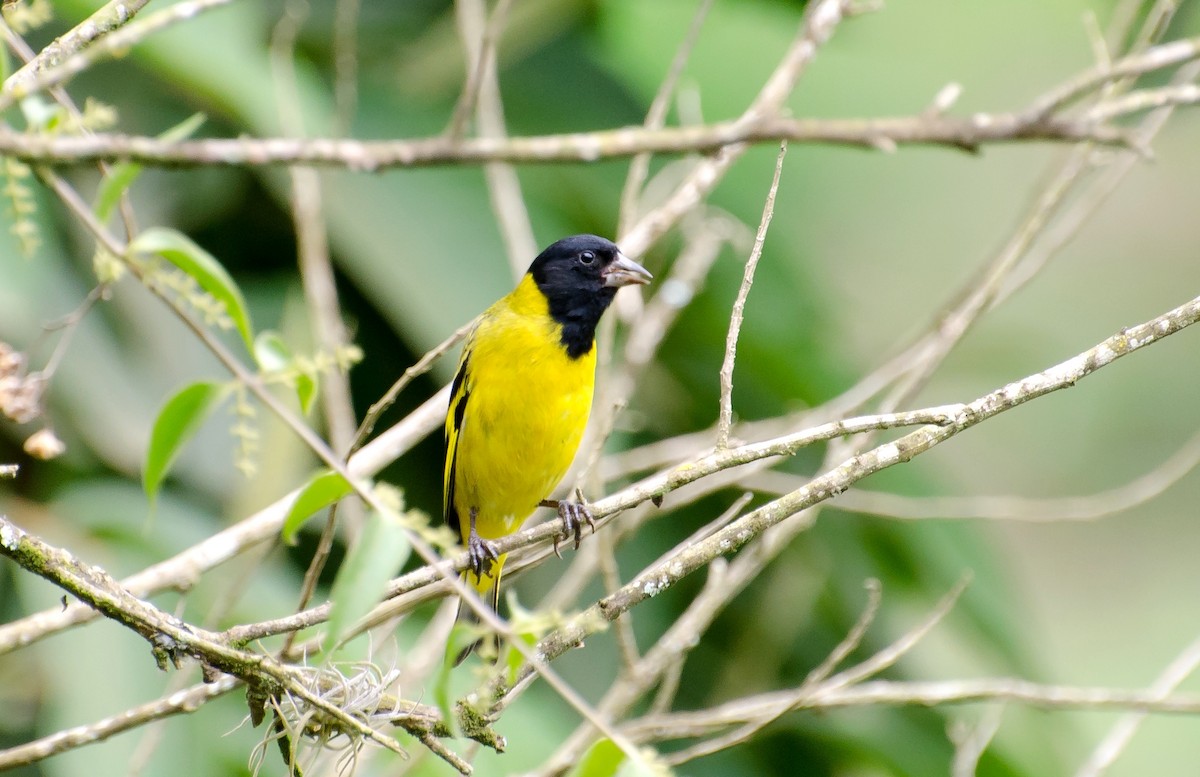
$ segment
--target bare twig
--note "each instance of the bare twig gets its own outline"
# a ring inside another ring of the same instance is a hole
[[[1011,496],[915,497],[853,488],[839,498],[838,508],[893,518],[916,520],[939,519],[976,519],[1042,522],[1063,521],[1089,521],[1120,513],[1151,500],[1167,490],[1200,464],[1200,433],[1197,433],[1157,468],[1121,486],[1086,496],[1038,499]],[[770,492],[785,493],[799,486],[802,479],[784,473],[772,471],[757,473],[746,480],[747,485]]]
[[[278,138],[165,141],[152,137],[105,133],[87,137],[28,135],[0,131],[0,153],[29,163],[60,166],[102,161],[131,161],[160,166],[258,166],[293,165],[332,166],[367,172],[396,168],[476,165],[494,162],[523,163],[575,163],[627,157],[642,153],[712,153],[719,168],[705,171],[694,187],[640,231],[635,228],[620,243],[637,254],[665,231],[658,223],[674,223],[678,216],[694,207],[733,160],[724,149],[755,143],[816,143],[876,149],[880,146],[937,145],[972,151],[986,144],[1090,141],[1103,145],[1126,147],[1131,141],[1124,129],[1069,119],[1043,119],[1033,122],[1015,113],[954,117],[911,117],[864,119],[795,119],[782,117],[657,130],[634,127],[573,134],[499,138],[481,137],[452,142],[442,137],[389,141]]]
[[[292,501],[296,498],[299,490],[294,490],[260,511],[188,548],[121,581],[121,585],[136,596],[146,596],[157,591],[190,587],[205,572],[266,541],[277,537]],[[426,436],[430,430],[443,421],[449,393],[447,387],[421,405],[416,411],[373,441],[351,458],[348,467],[353,478],[370,477]],[[0,655],[39,640],[67,628],[90,621],[97,615],[91,608],[75,603],[64,608],[54,607],[0,626]]]
[[[457,0],[455,5],[460,31],[467,57],[468,78],[446,135],[454,139],[461,138],[467,118],[472,112],[476,115],[477,131],[481,137],[504,138],[507,134],[499,88],[496,57],[498,40],[508,17],[511,0],[500,0],[487,18],[485,0]],[[494,162],[483,165],[490,198],[505,245],[510,267],[515,277],[519,278],[538,250],[517,173],[511,164]]]
[[[680,44],[647,112],[643,125],[646,129],[659,129],[665,125],[669,102],[715,0],[701,0],[694,14],[689,28]],[[630,230],[637,216],[637,205],[640,192],[648,174],[651,154],[641,153],[633,156],[620,197],[618,234],[624,234]]]
[[[646,479],[626,490],[590,504],[598,527],[603,527],[616,514],[682,487],[731,468],[769,458],[789,455],[814,442],[864,431],[906,425],[929,424],[951,424],[963,406],[943,406],[923,410],[843,420],[766,441],[748,444],[717,453],[711,453]],[[330,605],[322,605],[295,616],[235,628],[230,634],[240,640],[254,639],[310,626],[325,621]],[[433,585],[443,577],[443,571],[466,569],[467,555],[464,551],[454,558],[445,560],[440,567],[430,566],[419,568],[392,581],[388,590],[388,597],[396,597]],[[561,531],[560,521],[551,520],[495,541],[498,552],[507,553],[535,544],[547,547]]]
[[[0,90],[6,93],[18,91],[23,85],[27,90],[31,84],[38,83],[39,74],[74,56],[88,47],[96,40],[131,22],[139,12],[150,0],[110,0],[86,19],[42,49],[39,54],[6,79]]]
[[[867,605],[853,628],[824,661],[810,672],[801,687],[800,694],[820,685],[837,666],[859,646],[876,615],[881,601],[881,586],[877,580],[869,580],[866,586],[868,593]],[[680,765],[694,759],[715,753],[746,741],[787,712],[787,707],[781,706],[771,713],[746,723],[739,728],[727,734],[715,737],[670,755],[667,760],[673,765]]]
[[[346,136],[350,134],[357,104],[358,48],[358,21],[360,0],[336,0],[334,22],[334,88],[336,108],[334,130],[336,136]]]
[[[792,690],[769,693],[696,712],[678,712],[640,719],[626,727],[627,733],[638,742],[693,737],[756,719],[763,714],[776,709],[790,697],[794,702],[792,710],[820,710],[881,705],[930,707],[944,705],[986,702],[1016,702],[1043,709],[1112,710],[1194,715],[1200,712],[1200,694],[1180,694],[1164,698],[1142,691],[1130,691],[1111,688],[1046,685],[1015,678],[983,678],[941,681],[870,681],[829,691],[817,689],[807,698],[796,699]]]
[[[787,148],[786,141],[780,145],[773,176],[751,252],[745,265],[743,277],[731,313],[723,362],[719,372],[720,388],[719,417],[716,446],[718,450],[728,447],[730,430],[733,420],[732,400],[733,376],[738,340],[743,319],[745,306],[773,214],[775,201]]]
[[[975,777],[980,759],[999,729],[1004,709],[1003,705],[997,704],[987,708],[976,726],[955,743],[955,753],[951,768],[951,777]]]
[[[300,673],[265,656],[229,647],[214,634],[186,624],[129,594],[101,569],[80,562],[68,553],[28,534],[0,515],[0,554],[10,558],[27,570],[54,583],[108,617],[135,631],[150,643],[156,660],[163,669],[172,664],[179,666],[183,657],[193,657],[207,666],[235,676],[255,686],[285,690],[320,711],[345,728],[400,754],[404,752],[392,738],[382,736],[364,723],[312,691]],[[427,727],[422,722],[413,733],[418,734]],[[392,721],[403,726],[405,720],[398,718]]]
[[[429,371],[436,362],[467,336],[477,323],[478,317],[461,327],[439,344],[425,353],[416,363],[406,369],[381,398],[372,404],[355,434],[350,450],[350,454],[357,452],[365,443],[379,419],[394,403],[399,394],[417,377]],[[443,393],[447,394],[445,405],[449,404],[448,385]]]
[[[1147,711],[1129,712],[1118,720],[1076,773],[1076,777],[1100,777],[1116,760],[1128,745],[1146,717]],[[1156,699],[1167,699],[1177,687],[1200,667],[1200,638],[1185,648],[1164,670],[1147,690],[1148,694]]]
[[[144,18],[131,21],[133,13],[146,4],[140,0],[132,2],[112,2],[91,17],[100,19],[98,24],[83,23],[58,41],[60,48],[57,55],[48,55],[44,50],[36,60],[8,78],[0,90],[0,111],[6,110],[18,100],[36,92],[56,86],[93,65],[102,58],[114,56],[140,41],[166,28],[191,19],[204,12],[228,4],[232,0],[184,0]]]
[[[241,679],[226,675],[211,683],[201,683],[89,724],[61,730],[53,734],[4,750],[0,752],[0,770],[31,764],[57,754],[106,740],[110,737],[173,715],[193,712],[200,706],[241,686]]]

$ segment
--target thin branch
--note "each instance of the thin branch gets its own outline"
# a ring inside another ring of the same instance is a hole
[[[732,161],[727,150],[755,143],[794,143],[839,145],[869,149],[907,145],[946,146],[973,152],[983,145],[1053,141],[1067,142],[1090,141],[1106,146],[1129,147],[1129,133],[1121,128],[1069,119],[1043,119],[1033,122],[1012,113],[930,118],[925,116],[867,119],[798,119],[781,117],[656,130],[634,127],[570,134],[500,138],[482,137],[451,141],[441,137],[407,140],[379,141],[326,138],[237,138],[167,141],[152,137],[102,133],[89,137],[34,135],[0,132],[0,153],[33,164],[66,166],[98,161],[135,161],[143,164],[174,167],[307,165],[339,167],[361,172],[376,172],[384,169],[476,165],[497,162],[520,164],[593,162],[600,159],[626,158],[642,153],[713,154],[717,168],[705,170],[695,189],[687,189],[684,199],[657,216],[673,223],[678,215],[694,207]],[[634,229],[620,244],[636,254],[664,231],[657,223],[646,222],[647,233]]]
[[[393,738],[383,736],[357,718],[348,714],[312,690],[300,670],[280,664],[267,656],[230,647],[215,634],[183,622],[132,596],[102,569],[79,562],[71,554],[27,533],[0,515],[0,554],[10,558],[22,567],[58,586],[106,616],[136,632],[150,643],[155,659],[163,670],[172,663],[179,668],[184,657],[194,657],[204,665],[242,679],[254,687],[285,691],[325,714],[346,730],[368,738],[399,754],[405,754]],[[410,729],[416,736],[428,729],[429,712],[415,720],[400,715],[391,721]],[[416,710],[420,705],[404,701],[401,706]]]
[[[1043,709],[1069,709],[1089,711],[1139,711],[1155,713],[1193,715],[1200,714],[1200,694],[1179,694],[1165,698],[1139,690],[1132,691],[1112,688],[1047,685],[1014,678],[981,678],[940,681],[872,681],[828,691],[817,689],[807,698],[796,699],[792,690],[768,693],[697,712],[678,712],[643,718],[626,726],[625,730],[636,742],[659,741],[700,736],[725,727],[754,720],[791,699],[793,711],[875,706],[935,706],[972,703],[1016,702]]]
[[[1103,62],[1077,75],[1034,101],[1025,112],[1028,118],[1047,117],[1106,83],[1133,77],[1181,64],[1196,58],[1199,53],[1200,38],[1189,38],[1158,45],[1145,51],[1132,54],[1110,64]]]
[[[0,88],[0,92],[13,93],[22,88],[29,89],[31,84],[38,83],[39,74],[76,55],[88,47],[96,40],[131,22],[139,12],[150,0],[111,0],[82,22],[44,47],[40,53],[5,80]]]
[[[807,675],[801,687],[812,688],[824,683],[832,672],[851,654],[857,650],[878,613],[882,598],[882,585],[877,579],[868,579],[865,584],[868,596],[867,603],[855,624],[847,635],[824,660]],[[953,605],[954,599],[949,604]]]
[[[911,682],[872,681],[819,696],[803,707],[828,709],[853,706],[872,706],[882,704],[927,706],[988,701],[1005,701],[1020,702],[1043,709],[1126,710],[1193,715],[1200,712],[1200,695],[1185,695],[1163,698],[1141,691],[1127,691],[1115,689],[1044,685],[1016,679],[993,679]]]
[[[978,767],[978,762],[998,731],[1001,723],[1004,707],[998,704],[989,707],[984,713],[977,725],[955,743],[955,752],[951,767],[951,777],[975,777]]]
[[[600,529],[618,513],[730,468],[770,458],[789,455],[812,443],[863,431],[923,424],[952,424],[964,406],[955,405],[913,411],[842,420],[766,441],[753,443],[708,454],[646,479],[623,491],[592,503],[590,507]],[[236,627],[229,634],[236,641],[255,639],[307,627],[325,621],[330,607],[326,604],[296,615],[267,622]],[[465,551],[439,565],[421,567],[392,581],[386,594],[390,599],[436,584],[444,575],[443,571],[460,571],[466,568],[468,559]],[[494,541],[499,553],[510,553],[531,545],[549,546],[561,532],[561,523],[553,519]]]
[[[468,60],[468,80],[447,133],[448,137],[460,139],[465,126],[465,120],[472,110],[476,115],[478,136],[504,138],[507,134],[499,87],[496,58],[497,44],[508,17],[512,0],[499,0],[490,17],[486,16],[486,0],[456,0],[457,17]],[[515,278],[519,278],[537,251],[537,245],[517,173],[512,165],[504,163],[488,163],[483,166],[490,199],[505,245],[510,267]],[[466,112],[459,123],[459,110]]]
[[[121,585],[136,596],[146,596],[162,590],[189,588],[204,573],[267,541],[278,537],[290,505],[300,491],[296,489],[239,522],[166,559],[122,580]],[[444,420],[449,395],[448,386],[432,397],[406,418],[364,447],[349,460],[348,468],[353,478],[370,477],[411,448]],[[30,644],[70,627],[88,622],[98,615],[90,607],[75,603],[63,608],[56,606],[0,626],[0,655]]]
[[[333,35],[335,112],[334,133],[341,138],[350,134],[357,104],[358,48],[358,23],[360,0],[336,0]]]
[[[469,5],[456,1],[456,10],[466,56],[466,79],[445,133],[448,138],[459,141],[464,135],[468,121],[476,112],[483,86],[488,78],[488,71],[495,69],[495,51],[511,5],[511,0],[499,0],[490,18],[485,21],[486,7],[481,0],[477,0]]]
[[[399,394],[416,378],[430,370],[434,364],[467,336],[476,325],[478,316],[462,326],[446,339],[428,351],[416,362],[405,370],[379,400],[372,404],[356,432],[350,450],[351,455],[358,451],[368,439],[379,419],[394,403]],[[448,407],[448,389],[447,398],[445,403]]]
[[[744,267],[744,272],[730,316],[723,362],[719,372],[720,391],[718,428],[716,446],[718,450],[728,447],[730,430],[733,420],[732,400],[733,376],[738,340],[744,316],[745,306],[772,217],[787,147],[786,141],[781,144],[777,158],[773,176],[751,252]]]
[[[858,664],[840,672],[819,684],[820,692],[851,686],[877,674],[890,667],[908,653],[944,619],[954,607],[971,580],[972,575],[967,572],[941,599],[924,619],[903,635],[885,648]]]
[[[858,647],[876,616],[881,602],[881,586],[878,580],[868,580],[866,586],[868,593],[868,602],[857,622],[848,634],[822,662],[809,673],[801,687],[801,692],[819,686],[838,665]],[[700,757],[704,757],[747,741],[764,728],[787,712],[787,708],[781,707],[771,714],[762,716],[725,735],[717,736],[681,751],[669,754],[668,760],[671,765],[677,766]],[[652,710],[650,714],[661,713],[665,710]]]
[[[1099,777],[1112,765],[1127,746],[1146,717],[1146,711],[1131,712],[1119,719],[1076,773],[1076,777]],[[1176,688],[1200,667],[1200,638],[1185,648],[1164,670],[1146,691],[1156,699],[1167,699]]]
[[[648,129],[660,129],[665,125],[669,102],[715,0],[700,0],[689,27],[675,54],[648,110],[642,126]],[[618,234],[624,234],[631,229],[637,214],[637,205],[640,193],[648,175],[651,154],[642,152],[632,158],[620,198]]]
[[[43,51],[36,60],[8,78],[0,90],[0,113],[29,95],[61,84],[104,58],[116,56],[125,52],[133,45],[164,29],[189,20],[202,13],[228,4],[233,0],[184,0],[144,18],[131,21],[132,13],[146,4],[140,0],[132,2],[111,2],[91,18],[101,15],[101,25],[89,26],[90,20],[76,27],[70,40],[59,39],[60,50],[56,56]]]
[[[54,755],[105,740],[113,736],[173,715],[191,713],[204,704],[242,686],[242,680],[226,675],[211,683],[200,683],[93,723],[61,730],[53,734],[4,750],[0,751],[0,771],[34,763]]]
[[[1086,496],[1038,499],[1008,496],[918,497],[852,488],[839,498],[837,508],[863,513],[907,520],[956,519],[1009,520],[1036,522],[1089,521],[1120,513],[1151,500],[1164,492],[1200,465],[1200,431],[1159,466],[1122,486]],[[751,475],[746,482],[748,487],[784,494],[798,487],[802,479],[780,472],[771,471]]]

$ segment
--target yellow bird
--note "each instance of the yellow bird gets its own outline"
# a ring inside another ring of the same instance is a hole
[[[506,554],[499,554],[491,540],[513,534],[540,504],[557,507],[565,536],[573,536],[578,547],[584,523],[593,524],[585,506],[564,500],[556,503],[547,500],[572,463],[586,426],[592,402],[596,364],[595,328],[620,286],[649,283],[652,277],[645,268],[624,256],[613,242],[594,235],[576,235],[556,242],[538,255],[513,291],[489,307],[465,342],[452,390],[445,425],[444,518],[469,551],[470,571],[463,576],[494,609],[498,608],[500,579]],[[457,664],[471,652],[473,645],[458,655]],[[460,617],[470,612],[460,605]]]

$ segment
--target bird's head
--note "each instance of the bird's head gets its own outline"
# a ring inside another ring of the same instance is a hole
[[[595,326],[621,286],[650,283],[652,276],[645,268],[622,254],[617,245],[602,237],[584,234],[562,239],[545,249],[531,264],[528,273],[547,300],[551,316],[568,331],[564,331],[564,343],[570,338],[589,345]]]
[[[565,303],[568,308],[589,298],[603,299],[606,307],[618,287],[634,284],[648,284],[653,276],[642,266],[623,255],[615,244],[605,238],[584,234],[562,239],[548,247],[534,260],[528,271],[539,288],[551,303],[552,309]]]

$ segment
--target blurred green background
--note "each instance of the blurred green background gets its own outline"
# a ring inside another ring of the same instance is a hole
[[[883,581],[883,612],[859,658],[911,628],[967,569],[976,577],[944,624],[886,677],[933,679],[1015,674],[1046,683],[1142,688],[1200,631],[1200,477],[1192,474],[1154,501],[1096,523],[893,521],[829,509],[725,612],[688,661],[678,705],[685,709],[800,682],[845,634],[863,606],[865,578]],[[1060,148],[1037,145],[988,147],[976,156],[945,149],[903,149],[895,154],[795,145],[789,150],[772,226],[742,331],[735,397],[739,418],[764,418],[833,398],[931,323],[959,286],[1010,237]],[[155,409],[185,381],[224,377],[213,360],[162,306],[128,280],[80,327],[50,390],[49,417],[70,448],[56,463],[34,463],[19,448],[28,430],[0,424],[0,461],[22,463],[21,478],[0,483],[0,512],[120,577],[174,553],[297,486],[315,465],[297,442],[263,415],[263,470],[249,482],[235,473],[225,418],[210,423],[184,455],[151,522],[138,475]],[[1157,159],[1140,165],[1041,276],[979,323],[910,406],[964,401],[1057,362],[1199,294],[1200,112],[1180,110],[1154,144]],[[480,169],[442,169],[321,175],[344,312],[366,356],[351,378],[360,415],[408,364],[510,288],[512,279]],[[796,116],[847,117],[918,114],[949,81],[964,86],[956,112],[1014,110],[1092,62],[1084,14],[1108,24],[1116,2],[1023,0],[993,3],[911,0],[843,23],[788,103]],[[1200,426],[1198,332],[1187,331],[1063,391],[993,420],[865,486],[912,494],[1067,496],[1109,489],[1155,468]],[[525,0],[516,4],[500,50],[500,83],[511,134],[579,131],[640,123],[697,5],[693,0]],[[155,36],[119,61],[100,64],[71,83],[71,92],[115,105],[123,132],[155,135],[200,110],[209,117],[201,136],[272,135],[281,132],[268,49],[282,3],[235,3]],[[225,263],[248,295],[256,322],[303,346],[307,333],[282,170],[147,170],[131,192],[139,224],[179,227]],[[979,720],[983,706],[931,709],[868,708],[786,715],[752,743],[680,768],[687,775],[947,775],[955,748],[948,733]],[[0,747],[97,719],[159,696],[173,679],[154,671],[143,640],[106,622],[0,657]],[[431,0],[363,1],[355,137],[396,138],[437,134],[447,124],[464,74],[451,4]],[[616,448],[709,427],[715,421],[723,337],[745,254],[726,249],[635,394]],[[796,1],[718,0],[680,84],[687,103],[707,121],[737,117],[788,46],[803,8]],[[237,725],[246,709],[237,694],[165,725],[153,750],[139,733],[49,759],[21,775],[130,774],[241,775],[259,733]],[[41,249],[24,259],[8,234],[0,236],[0,339],[45,360],[50,348],[39,328],[76,308],[93,283],[90,242],[50,197],[40,196]],[[1072,774],[1116,719],[1116,713],[1038,711],[1009,704],[980,775]],[[519,173],[539,244],[582,230],[613,235],[627,162],[525,167]],[[500,722],[511,752],[480,755],[477,774],[510,774],[534,767],[574,725],[574,715],[544,687],[533,688]],[[1200,722],[1193,717],[1151,717],[1108,775],[1193,775],[1200,760]],[[298,42],[298,71],[310,135],[328,134],[332,120],[333,3],[313,3]],[[277,616],[292,608],[315,533],[296,549],[274,552],[245,579],[250,591],[216,626]],[[724,509],[738,492],[730,489],[648,524],[619,555],[628,576]],[[776,155],[770,144],[746,154],[711,197],[711,205],[756,225]],[[440,511],[441,442],[435,435],[385,472],[418,508]],[[611,634],[555,665],[592,700],[607,688],[616,659]],[[9,620],[56,603],[59,591],[0,563],[0,619]],[[204,580],[180,604],[183,616],[200,622],[249,565],[239,560]],[[689,600],[698,578],[634,611],[643,648]],[[59,0],[56,21],[29,36],[38,48],[84,17],[95,3]],[[430,757],[408,764],[383,756],[362,773],[440,775],[451,771]],[[563,567],[553,561],[515,586],[522,603],[536,603]],[[394,421],[449,378],[450,359],[402,396]],[[1165,38],[1200,34],[1197,4],[1185,2]],[[671,240],[641,259],[660,275],[672,261]],[[397,635],[399,651],[430,612],[422,610]],[[97,176],[78,169],[71,177],[88,193]],[[811,473],[820,450],[787,466]],[[273,752],[263,774],[284,773]],[[170,611],[178,594],[154,599]],[[415,699],[431,689],[402,688]]]

